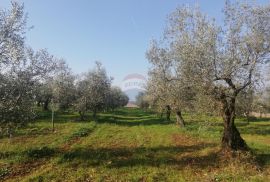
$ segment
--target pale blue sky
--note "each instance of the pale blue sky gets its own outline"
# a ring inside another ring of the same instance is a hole
[[[172,12],[179,5],[190,5],[199,4],[203,11],[220,21],[222,20],[222,9],[224,4],[224,0],[19,0],[19,2],[24,2],[26,11],[29,14],[28,25],[35,27],[27,33],[27,43],[35,49],[47,48],[49,52],[59,57],[64,57],[72,69],[76,73],[80,73],[88,70],[92,68],[96,60],[101,61],[106,68],[109,75],[115,78],[114,84],[120,84],[122,79],[129,73],[138,73],[146,75],[149,66],[145,57],[145,53],[149,45],[150,39],[157,39],[161,36],[166,24],[166,16]],[[10,0],[0,0],[0,8],[8,8]],[[258,3],[265,3],[270,2],[269,0],[259,0]]]

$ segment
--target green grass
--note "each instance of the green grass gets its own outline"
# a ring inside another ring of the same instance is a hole
[[[261,119],[248,123],[243,119],[237,119],[236,124],[250,147],[258,163],[249,162],[244,158],[235,160],[231,159],[226,160],[219,154],[219,145],[222,129],[222,122],[220,118],[201,115],[184,114],[188,126],[183,129],[178,127],[172,122],[167,122],[157,117],[154,113],[142,111],[138,109],[123,109],[113,112],[100,114],[97,122],[91,121],[90,114],[87,122],[77,122],[78,115],[70,113],[56,114],[56,132],[51,131],[50,113],[42,113],[39,120],[26,128],[18,130],[13,139],[5,138],[0,139],[0,180],[9,181],[270,181],[270,119]]]

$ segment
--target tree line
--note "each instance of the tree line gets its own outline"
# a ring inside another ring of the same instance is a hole
[[[95,119],[97,112],[113,110],[119,107],[125,106],[129,100],[126,94],[122,92],[120,88],[112,86],[112,78],[108,76],[104,67],[98,61],[94,69],[80,75],[74,75],[64,59],[60,59],[52,55],[45,49],[35,51],[25,43],[27,27],[27,18],[23,5],[16,2],[12,2],[10,11],[5,9],[0,10],[0,133],[12,136],[14,129],[25,126],[28,123],[35,120],[37,116],[37,106],[41,107],[45,110],[55,110],[66,111],[70,110],[78,112],[81,120],[86,120],[86,112],[92,112]]]

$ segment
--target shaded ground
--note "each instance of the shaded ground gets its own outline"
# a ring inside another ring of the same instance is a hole
[[[188,126],[184,129],[179,128],[172,122],[166,122],[161,119],[157,118],[155,114],[137,109],[124,109],[111,113],[101,114],[97,122],[76,122],[77,115],[69,114],[58,114],[55,134],[50,130],[49,113],[43,115],[38,122],[22,130],[12,139],[4,138],[0,140],[0,179],[7,181],[269,181],[270,163],[270,147],[269,134],[270,124],[269,120],[255,121],[249,124],[242,119],[237,122],[238,127],[257,158],[258,164],[249,163],[243,155],[242,160],[226,159],[218,153],[222,126],[220,119],[207,116],[184,115]]]

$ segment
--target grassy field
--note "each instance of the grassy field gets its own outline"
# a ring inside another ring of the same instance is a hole
[[[240,153],[236,160],[221,155],[219,146],[222,127],[221,119],[199,115],[183,115],[188,124],[185,129],[178,128],[173,122],[166,122],[152,113],[134,109],[122,109],[113,113],[101,114],[97,122],[92,121],[82,122],[76,121],[77,114],[56,114],[56,131],[52,133],[49,115],[44,114],[38,121],[21,130],[12,138],[0,138],[0,180],[7,181],[130,181],[255,181],[270,181],[270,119],[261,119],[248,123],[244,120],[238,119],[237,124],[244,138],[250,147],[257,162],[247,160],[251,158]]]

